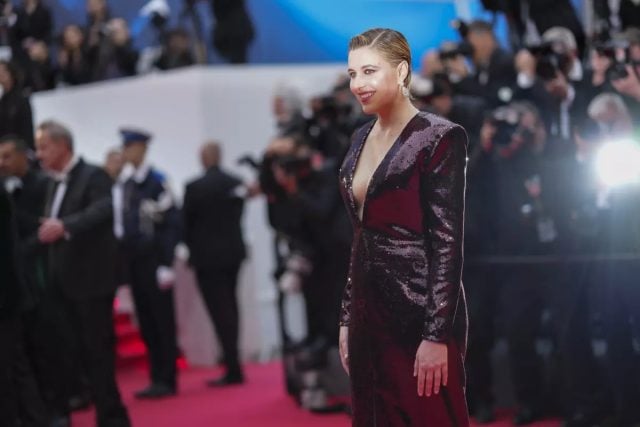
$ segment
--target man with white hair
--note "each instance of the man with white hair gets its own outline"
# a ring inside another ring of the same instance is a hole
[[[60,401],[55,409],[65,412],[69,390],[68,365],[70,361],[69,353],[74,347],[72,333],[78,339],[84,356],[94,401],[96,406],[98,427],[130,427],[130,422],[115,381],[115,366],[113,310],[116,282],[114,278],[116,242],[113,233],[113,216],[110,179],[102,169],[86,162],[75,154],[72,134],[64,125],[53,121],[47,121],[39,125],[36,135],[37,156],[42,166],[53,178],[45,204],[44,217],[38,231],[38,240],[48,250],[47,299],[57,309],[50,312],[52,324],[48,347],[49,374],[57,380],[56,400]],[[57,425],[68,425],[68,413],[56,414],[67,419]]]

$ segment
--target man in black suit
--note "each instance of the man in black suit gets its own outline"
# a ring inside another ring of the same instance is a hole
[[[16,228],[14,212],[10,196],[1,185],[0,188],[0,237],[0,288],[0,423],[11,427],[19,425],[17,405],[13,390],[12,369],[17,347],[19,325],[20,281],[16,250]]]
[[[67,128],[53,120],[41,124],[36,132],[37,154],[43,168],[51,174],[54,180],[48,191],[44,219],[38,231],[39,241],[48,248],[49,264],[47,298],[59,308],[59,315],[51,319],[56,325],[58,331],[67,331],[76,335],[84,355],[97,413],[97,426],[102,427],[130,426],[128,414],[121,400],[115,379],[114,336],[112,305],[115,293],[115,256],[116,244],[113,232],[113,217],[111,195],[111,181],[103,170],[82,160],[74,154],[73,137]],[[59,359],[62,366],[69,353],[73,351],[73,341],[61,334],[55,348],[66,353],[58,358],[52,356],[52,369],[62,373],[64,369],[54,364]],[[66,378],[60,378],[60,393],[63,397],[68,391]]]
[[[43,280],[46,262],[45,255],[37,240],[37,233],[44,208],[46,193],[49,182],[46,176],[37,169],[30,167],[29,150],[26,142],[15,136],[7,136],[0,139],[0,177],[4,188],[10,195],[15,208],[17,247],[18,256],[20,260],[20,274],[23,284],[23,296],[20,306],[21,333],[18,334],[17,351],[14,363],[14,373],[15,393],[20,401],[21,420],[27,425],[45,425],[47,414],[44,406],[42,391],[37,385],[47,386],[41,380],[37,382],[35,373],[43,372],[47,357],[41,347],[50,325],[42,321],[41,291],[45,285]]]
[[[220,145],[212,142],[204,145],[201,150],[201,162],[205,170],[204,175],[186,186],[183,209],[185,241],[190,251],[190,261],[196,272],[200,290],[222,345],[226,372],[223,377],[208,382],[209,386],[219,386],[242,383],[244,380],[238,353],[239,320],[237,294],[237,277],[242,262],[246,255],[241,226],[241,218],[244,204],[243,195],[246,191],[239,179],[220,169]]]
[[[466,40],[472,48],[472,54],[470,58],[474,66],[473,74],[463,76],[466,72],[459,64],[463,60],[460,55],[453,59],[445,61],[446,67],[455,73],[459,74],[458,79],[451,77],[455,81],[453,88],[456,95],[466,95],[482,97],[490,106],[496,106],[509,101],[511,88],[516,84],[516,73],[513,56],[501,47],[490,23],[484,21],[476,20],[469,24]]]
[[[0,177],[3,181],[4,187],[11,196],[15,205],[17,226],[21,249],[20,254],[26,257],[29,272],[27,305],[33,305],[37,297],[37,289],[45,285],[37,280],[43,271],[43,264],[42,254],[38,247],[37,232],[44,209],[44,205],[49,181],[45,174],[37,169],[30,166],[29,151],[28,144],[17,136],[6,136],[0,139]]]

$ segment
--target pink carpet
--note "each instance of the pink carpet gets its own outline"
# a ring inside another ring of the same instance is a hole
[[[145,370],[138,368],[131,368],[120,371],[118,379],[125,403],[128,406],[134,427],[209,427],[213,426],[236,427],[349,427],[350,421],[346,415],[314,415],[300,409],[284,392],[282,371],[280,363],[272,363],[265,365],[252,365],[247,368],[247,383],[242,386],[219,389],[209,389],[204,385],[204,381],[220,374],[217,369],[186,368],[180,371],[180,392],[178,396],[160,401],[138,401],[133,398],[133,392],[147,385],[147,376]],[[94,415],[92,410],[75,413],[73,420],[73,427],[94,427]],[[489,426],[493,427],[511,426],[506,415],[499,421]],[[547,427],[558,426],[557,422],[549,421],[533,424],[532,427]]]

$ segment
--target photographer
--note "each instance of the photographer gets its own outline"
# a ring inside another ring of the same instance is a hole
[[[442,49],[440,56],[445,68],[454,69],[461,78],[458,82],[453,81],[455,92],[459,94],[478,96],[484,98],[488,104],[495,106],[510,101],[510,96],[504,90],[515,86],[516,74],[514,67],[513,57],[499,46],[491,24],[484,21],[472,21],[468,26],[462,25],[458,28],[464,41],[455,49]],[[463,56],[469,56],[475,71],[469,75],[464,75],[464,70],[461,63]]]
[[[554,220],[555,214],[547,199],[546,178],[542,163],[546,134],[544,126],[536,109],[528,103],[512,103],[493,112],[486,120],[481,130],[480,153],[475,155],[485,164],[484,183],[486,188],[484,203],[488,204],[483,223],[470,228],[483,230],[484,234],[475,232],[475,237],[485,239],[471,245],[470,262],[465,273],[469,287],[470,316],[477,326],[470,336],[469,367],[469,389],[476,416],[486,423],[494,418],[491,371],[489,356],[495,338],[493,332],[498,300],[502,303],[506,336],[509,346],[509,357],[518,406],[513,422],[517,425],[527,424],[543,416],[545,409],[541,377],[542,367],[535,349],[535,339],[540,326],[540,314],[546,303],[545,290],[552,282],[555,272],[548,268],[540,269],[538,265],[513,262],[486,267],[481,263],[473,262],[478,255],[495,254],[506,258],[552,254],[557,244],[557,233]],[[479,202],[478,186],[474,186],[473,178],[482,170],[470,170],[469,209],[478,210]],[[489,277],[476,274],[483,266],[493,274]]]
[[[634,120],[640,120],[640,29],[629,29],[624,34],[616,53],[619,58],[612,67],[614,72],[609,74],[609,78],[612,86],[623,98]]]
[[[535,70],[535,81],[528,94],[542,113],[550,140],[546,151],[552,156],[561,156],[572,155],[574,151],[573,142],[573,132],[586,119],[586,110],[590,96],[588,92],[581,90],[579,84],[570,77],[573,64],[571,56],[562,43],[546,43],[542,45],[529,48],[529,52],[519,58],[527,58],[531,61],[528,67],[533,66]]]
[[[320,152],[324,158],[339,162],[343,159],[349,147],[350,140],[348,135],[351,125],[351,106],[347,104],[340,104],[337,98],[330,95],[326,96],[316,97],[311,100],[312,117],[307,122],[307,132],[311,147]]]
[[[299,139],[286,137],[274,140],[267,150],[263,164],[263,190],[268,196],[272,227],[287,235],[291,252],[306,260],[306,269],[300,276],[307,309],[308,334],[305,340],[307,353],[302,359],[311,367],[320,367],[326,363],[326,352],[336,341],[338,330],[338,311],[342,288],[346,276],[350,245],[349,222],[341,203],[337,182],[337,168],[335,162],[325,161]],[[272,179],[270,183],[265,182],[265,178],[270,175]],[[287,259],[285,270],[291,266]]]

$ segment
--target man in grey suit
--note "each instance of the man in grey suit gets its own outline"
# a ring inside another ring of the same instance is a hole
[[[129,427],[130,423],[126,409],[122,403],[115,379],[114,334],[112,306],[116,288],[115,271],[116,242],[113,233],[113,214],[111,196],[111,180],[101,168],[87,163],[75,155],[72,135],[66,127],[53,121],[46,121],[39,126],[36,133],[37,156],[42,166],[53,178],[46,200],[45,217],[38,231],[39,241],[48,247],[49,263],[47,297],[58,309],[52,319],[63,333],[53,338],[59,342],[51,350],[60,349],[66,354],[52,358],[52,371],[57,371],[60,384],[60,395],[67,394],[65,378],[64,360],[74,353],[73,343],[78,341],[80,349],[76,353],[84,357],[91,388],[97,412],[97,426],[102,427]]]

